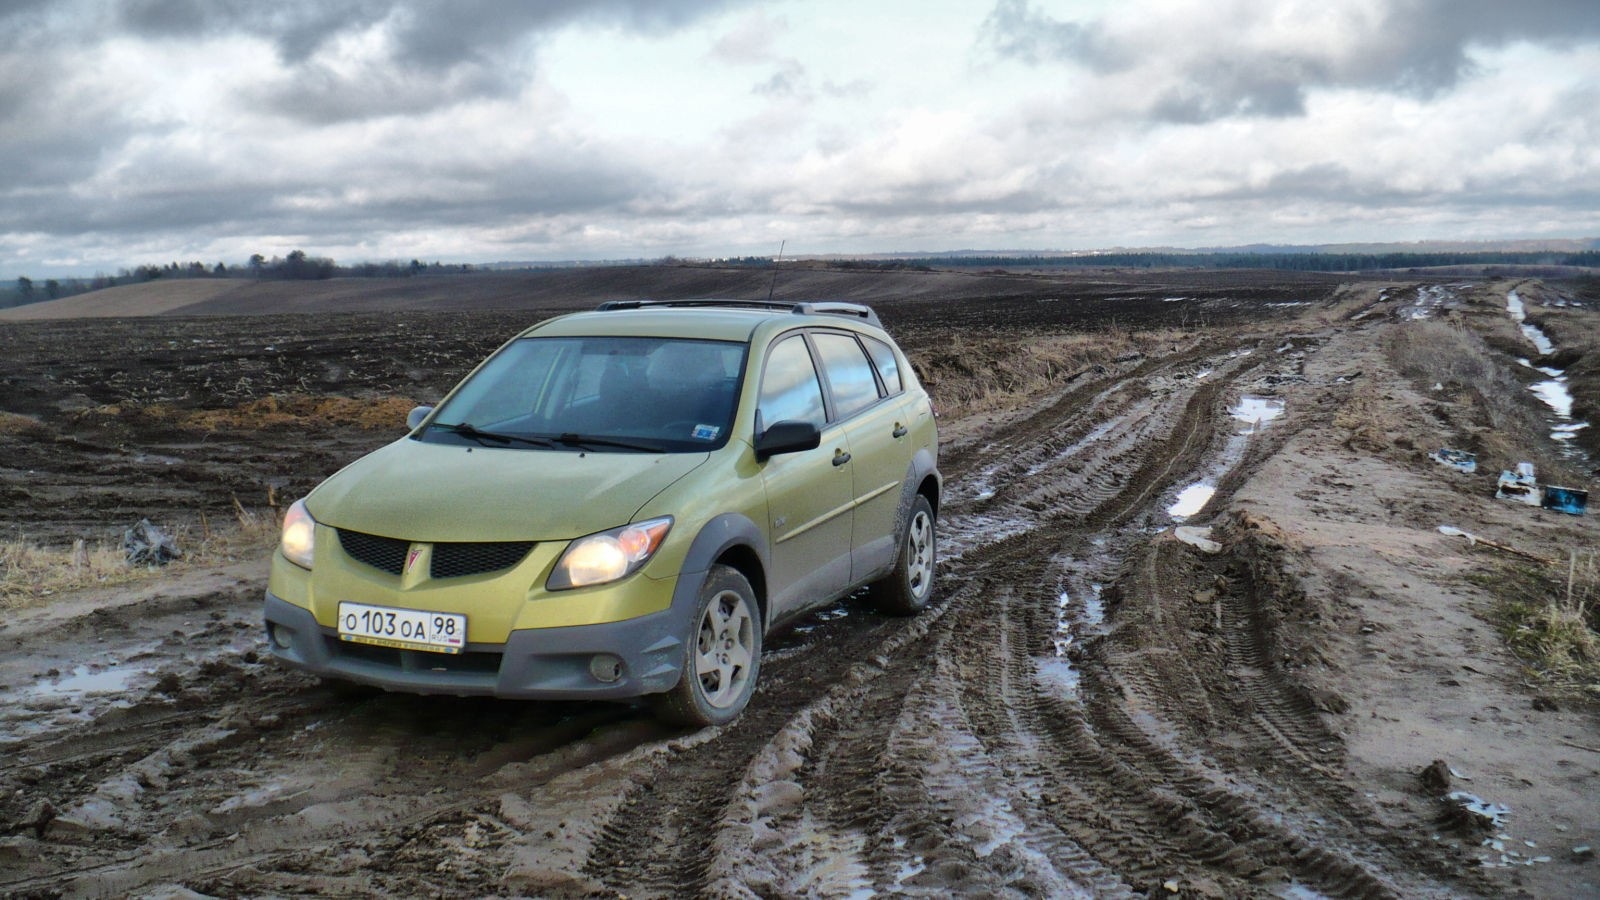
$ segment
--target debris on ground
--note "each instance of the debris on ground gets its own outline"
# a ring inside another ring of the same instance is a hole
[[[1485,539],[1451,525],[1439,525],[1437,531],[1447,536],[1457,536],[1466,538],[1470,545],[1482,545],[1534,561],[1550,565],[1553,561],[1529,552],[1501,543]]]
[[[1424,787],[1431,792],[1437,794],[1444,794],[1448,792],[1451,786],[1451,772],[1448,763],[1442,759],[1436,759],[1419,773],[1419,779]]]
[[[182,553],[171,536],[147,519],[141,519],[139,523],[126,530],[124,537],[124,547],[129,565],[162,565],[182,557]]]
[[[1211,526],[1178,526],[1174,531],[1174,535],[1179,541],[1196,548],[1207,554],[1216,554],[1222,551],[1222,545],[1211,538]]]
[[[1536,480],[1534,467],[1531,463],[1523,462],[1518,464],[1516,473],[1503,470],[1498,481],[1495,498],[1516,501],[1538,507],[1543,499]]]
[[[1477,467],[1476,454],[1470,452],[1449,448],[1442,448],[1436,452],[1428,454],[1430,458],[1441,464],[1467,474],[1475,474]]]
[[[1588,490],[1547,485],[1543,488],[1541,508],[1576,515],[1584,515],[1587,506]]]
[[[1448,794],[1443,800],[1444,808],[1441,818],[1444,823],[1464,831],[1491,833],[1504,827],[1505,819],[1512,810],[1504,804],[1487,802],[1472,793],[1456,791]]]

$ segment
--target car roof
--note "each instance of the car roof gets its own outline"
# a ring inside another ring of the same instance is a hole
[[[841,303],[802,303],[724,300],[694,300],[690,301],[611,301],[590,312],[573,313],[543,322],[526,330],[522,336],[636,336],[675,337],[746,342],[765,324],[771,332],[798,325],[869,326],[868,333],[882,330],[875,313],[865,306]]]

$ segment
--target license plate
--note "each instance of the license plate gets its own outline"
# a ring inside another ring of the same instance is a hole
[[[395,648],[447,653],[461,653],[465,647],[467,620],[466,615],[374,606],[341,601],[338,614],[338,632],[341,640]]]

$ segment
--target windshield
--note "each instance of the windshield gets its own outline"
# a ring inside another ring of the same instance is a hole
[[[450,397],[418,439],[429,441],[515,447],[549,447],[610,452],[692,452],[716,449],[728,440],[747,345],[736,342],[648,337],[531,337],[513,342],[490,359]]]

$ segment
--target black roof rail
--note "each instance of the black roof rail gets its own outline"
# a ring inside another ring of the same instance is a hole
[[[859,319],[875,327],[882,327],[881,321],[871,308],[861,304],[827,301],[783,301],[727,299],[684,299],[680,300],[615,300],[603,302],[597,307],[597,311],[605,311],[656,308],[736,308],[779,311],[785,311],[800,315],[835,315]]]

